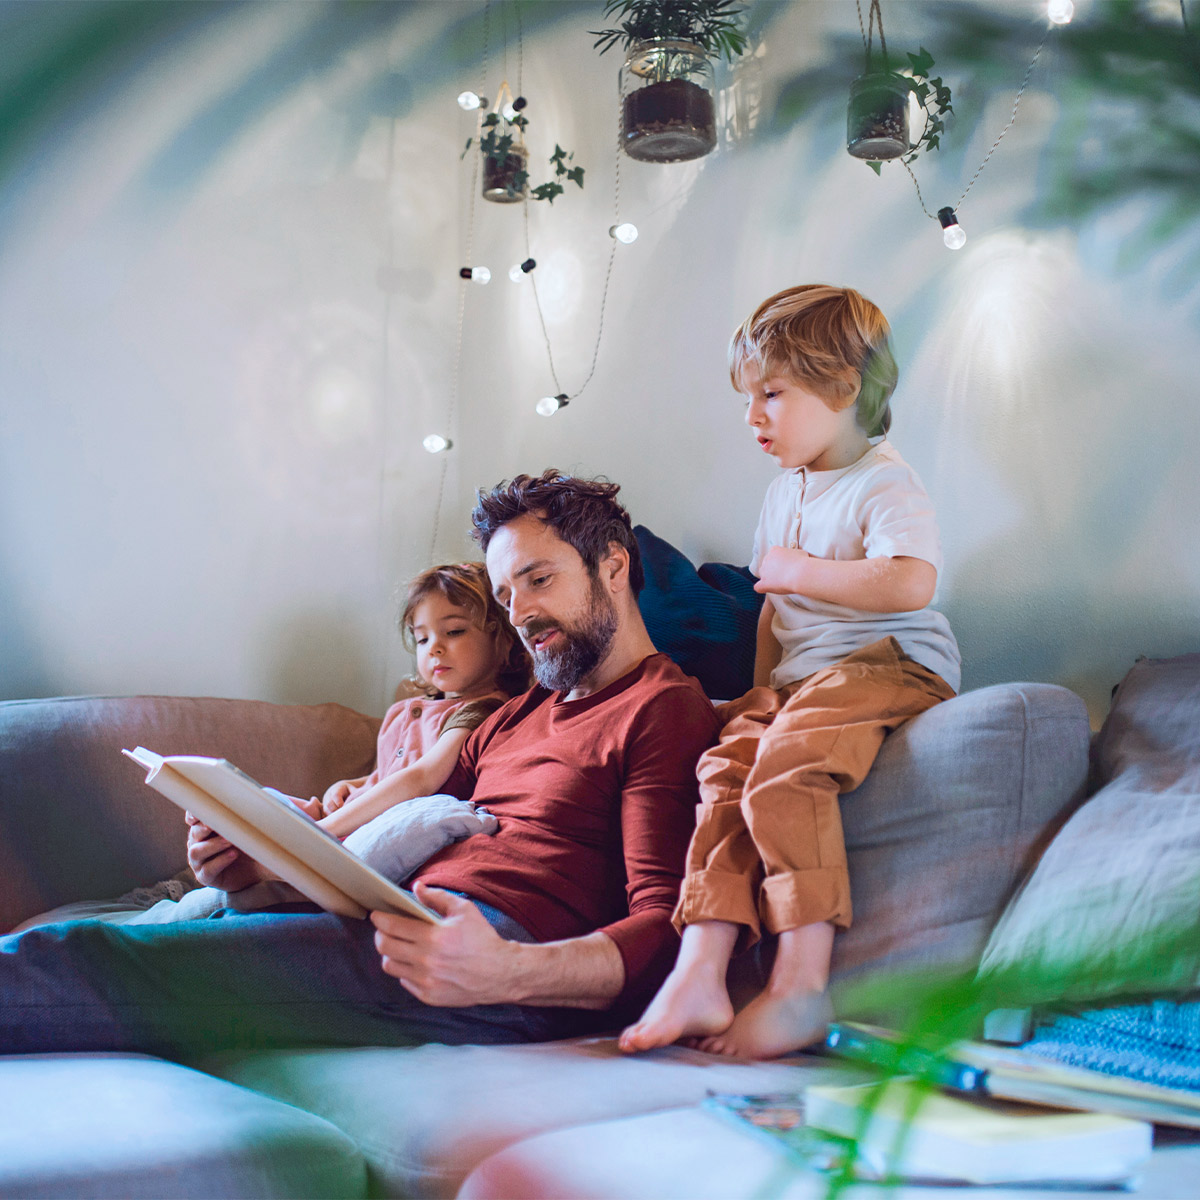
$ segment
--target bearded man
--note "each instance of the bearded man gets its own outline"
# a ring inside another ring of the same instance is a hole
[[[679,940],[671,924],[697,801],[695,762],[719,731],[715,711],[697,683],[654,649],[636,603],[644,576],[631,524],[612,483],[576,479],[550,469],[537,478],[523,475],[480,495],[472,519],[494,592],[532,655],[538,686],[499,709],[471,734],[444,791],[483,804],[500,820],[497,832],[452,844],[422,866],[411,881],[418,898],[446,918],[439,926],[376,911],[367,923],[312,910],[222,913],[215,919],[136,927],[71,921],[0,939],[0,1049],[13,1051],[113,1050],[178,1055],[242,1045],[532,1042],[619,1026],[642,1010],[673,964]],[[263,870],[201,824],[190,826],[188,859],[200,882],[236,891],[263,878]]]

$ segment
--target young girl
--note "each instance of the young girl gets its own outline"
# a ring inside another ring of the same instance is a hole
[[[375,770],[367,777],[337,781],[320,797],[305,801],[275,793],[297,804],[352,852],[393,881],[400,882],[436,852],[464,836],[495,831],[496,818],[467,802],[436,794],[452,773],[468,733],[512,696],[530,687],[530,665],[527,653],[492,594],[482,563],[461,563],[430,568],[410,582],[400,623],[405,642],[416,654],[419,695],[396,702],[386,713],[378,738]],[[206,887],[186,893],[180,902],[165,900],[133,918],[135,924],[202,918],[226,906],[248,911],[303,898],[286,885],[270,879],[233,894]]]
[[[433,796],[451,775],[468,733],[506,700],[529,687],[529,659],[491,592],[482,563],[464,563],[430,568],[410,583],[400,623],[407,646],[415,652],[421,695],[398,702],[389,709],[379,732],[375,770],[367,777],[334,782],[320,800],[323,815],[318,824],[343,839],[395,806],[416,797]]]

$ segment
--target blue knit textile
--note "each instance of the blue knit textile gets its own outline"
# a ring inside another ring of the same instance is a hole
[[[1026,1051],[1058,1062],[1169,1087],[1200,1091],[1200,999],[1183,1002],[1156,1000],[1151,1003],[1086,1011],[1070,1015],[1060,1015],[1037,1029],[1031,1041],[1023,1046]]]

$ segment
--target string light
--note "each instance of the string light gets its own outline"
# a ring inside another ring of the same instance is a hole
[[[1049,0],[1047,8],[1047,17],[1050,22],[1056,25],[1065,25],[1070,22],[1074,14],[1074,3],[1070,0]]]
[[[544,416],[552,416],[569,403],[566,393],[561,393],[555,396],[545,396],[537,402],[535,409],[538,414]]]
[[[960,249],[967,240],[965,232],[959,224],[953,207],[947,206],[939,210],[937,216],[943,228],[943,237],[945,245],[952,250]]]
[[[486,99],[469,90],[461,93],[457,98],[458,105],[465,111],[470,111],[478,109],[486,104]]]
[[[431,454],[436,454],[444,452],[450,449],[453,445],[452,441],[439,434],[430,434],[424,438],[422,444],[424,449]]]
[[[487,267],[481,266],[475,267],[464,267],[460,268],[459,275],[461,278],[480,285],[486,285],[491,280],[491,272]]]
[[[530,272],[536,267],[536,261],[531,257],[520,263],[513,265],[508,272],[510,280],[514,282],[519,282]]]
[[[519,96],[502,105],[501,112],[505,120],[511,123],[516,117],[527,105],[527,101],[523,96]]]
[[[638,229],[634,224],[626,222],[610,226],[609,231],[610,237],[624,244],[629,244],[635,241],[638,236]]]

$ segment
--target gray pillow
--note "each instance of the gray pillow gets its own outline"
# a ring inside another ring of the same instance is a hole
[[[1140,660],[1118,688],[1111,711],[1093,745],[1093,785],[1099,788],[1057,835],[995,928],[981,958],[981,973],[1021,1003],[1094,1000],[1106,997],[1186,991],[1200,986],[1200,654],[1164,660]]]

